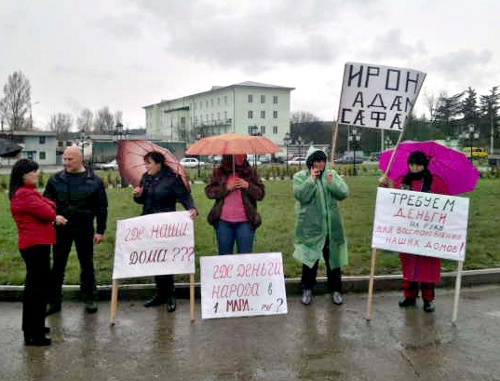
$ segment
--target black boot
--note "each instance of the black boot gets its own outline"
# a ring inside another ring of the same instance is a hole
[[[424,299],[424,303],[423,310],[428,313],[434,312],[435,308],[434,302],[432,301],[425,301]]]
[[[176,309],[176,297],[172,295],[173,296],[169,296],[166,298],[167,310],[169,312],[174,312]]]
[[[167,302],[167,298],[159,295],[158,294],[156,295],[145,303],[144,306],[148,308],[148,307],[152,307],[159,306],[166,303]]]
[[[399,301],[399,306],[405,308],[403,307],[415,306],[416,304],[416,298],[412,298],[402,297]]]
[[[25,345],[28,346],[46,346],[51,345],[51,339],[48,338],[43,335],[41,336],[33,336],[25,334],[24,337]]]

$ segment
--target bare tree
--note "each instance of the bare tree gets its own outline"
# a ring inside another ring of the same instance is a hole
[[[303,111],[292,111],[290,117],[290,122],[293,124],[298,123],[315,122],[320,121],[320,118],[309,112]]]
[[[50,118],[49,124],[48,126],[50,131],[55,131],[57,135],[57,139],[62,140],[67,140],[69,137],[69,132],[73,124],[73,118],[71,114],[67,113],[58,113],[56,114],[52,114]]]
[[[21,71],[17,71],[10,75],[9,75],[7,84],[4,85],[4,97],[0,101],[0,111],[2,119],[6,120],[11,130],[18,130],[32,127],[32,124],[26,123],[25,118],[26,115],[29,111],[31,104],[31,86],[29,81]]]
[[[85,109],[80,112],[80,114],[77,118],[76,122],[77,128],[79,131],[83,130],[87,134],[91,132],[93,124],[93,119],[94,119],[92,111],[89,109]]]
[[[107,134],[111,133],[115,127],[115,122],[114,117],[111,113],[108,106],[106,106],[97,111],[96,117],[94,121],[94,132],[102,134]]]

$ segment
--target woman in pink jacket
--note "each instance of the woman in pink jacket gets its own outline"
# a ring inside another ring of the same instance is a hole
[[[402,287],[403,289],[403,296],[399,302],[399,307],[404,307],[415,306],[420,287],[423,303],[423,308],[425,312],[433,312],[435,309],[434,301],[435,297],[435,284],[441,281],[441,260],[438,258],[404,253],[400,253],[400,260],[402,265],[403,279]],[[430,172],[428,168],[429,160],[423,151],[413,151],[408,158],[409,172],[404,176],[398,179],[394,185],[397,188],[423,192],[442,194],[448,194],[448,190],[447,186],[442,178]],[[389,185],[390,181],[384,176],[381,180],[381,185]]]
[[[49,330],[45,325],[45,312],[47,305],[48,288],[47,288],[50,271],[50,246],[55,243],[55,234],[54,223],[62,224],[66,223],[64,216],[56,216],[55,204],[50,200],[42,196],[36,189],[38,181],[38,163],[28,159],[21,159],[13,166],[10,179],[9,196],[11,203],[11,212],[18,228],[18,247],[26,265],[26,275],[23,302],[22,328],[26,345],[41,346],[51,345],[51,340],[45,336]]]

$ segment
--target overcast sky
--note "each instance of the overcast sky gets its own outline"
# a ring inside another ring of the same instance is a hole
[[[0,83],[2,87],[14,71],[21,70],[31,83],[33,109],[35,124],[41,127],[47,123],[52,113],[63,112],[77,115],[83,108],[98,109],[108,105],[112,112],[123,110],[124,124],[131,129],[145,125],[143,106],[208,90],[214,85],[225,86],[245,81],[253,81],[296,88],[291,95],[291,110],[311,112],[325,121],[337,116],[344,64],[350,61],[402,67],[424,71],[428,74],[417,104],[417,112],[424,112],[424,96],[444,92],[451,95],[471,87],[481,94],[487,94],[492,87],[500,84],[500,21],[500,0],[252,0],[84,0],[0,0]]]

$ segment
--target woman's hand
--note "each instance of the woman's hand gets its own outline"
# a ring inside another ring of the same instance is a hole
[[[236,184],[236,188],[241,189],[248,189],[249,185],[250,184],[246,181],[240,178],[237,178],[235,182]]]
[[[58,225],[66,225],[68,221],[65,217],[61,215],[57,215],[55,219],[55,224]]]
[[[189,209],[189,211],[191,219],[196,220],[194,219],[198,216],[198,212],[197,209],[193,208],[191,209]]]
[[[386,187],[390,187],[390,188],[394,187],[394,182],[384,174],[384,175],[379,178],[379,186]]]
[[[136,187],[135,189],[134,187],[133,193],[134,197],[140,197],[143,191],[143,188],[141,187]]]

